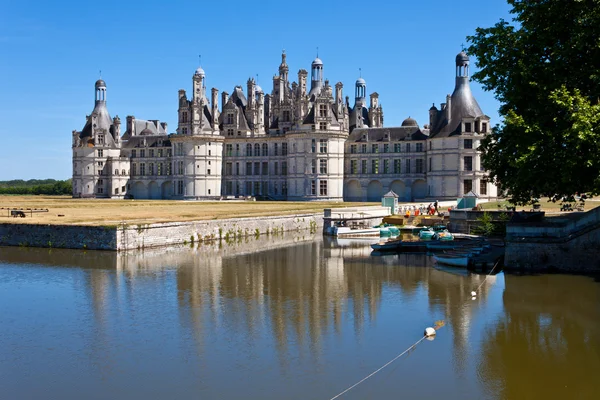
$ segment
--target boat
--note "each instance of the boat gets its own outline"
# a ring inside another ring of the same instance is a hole
[[[458,254],[454,255],[450,254],[436,254],[432,256],[436,262],[439,263],[451,266],[466,268],[469,266],[470,255],[462,255]]]
[[[420,231],[419,231],[418,235],[420,239],[431,239],[434,235],[436,232],[432,229],[434,228],[428,228]]]
[[[379,227],[380,229],[380,235],[383,236],[398,236],[400,233],[400,229],[395,226],[394,225],[385,223]]]
[[[390,241],[375,243],[371,244],[371,248],[375,251],[383,252],[384,251],[395,251],[399,250],[402,245],[402,241],[400,240],[388,240]]]
[[[434,233],[434,234],[432,237],[433,240],[446,241],[450,241],[454,240],[454,236],[448,231],[447,230],[443,231]]]
[[[358,226],[354,227],[340,226],[333,226],[332,231],[333,235],[339,237],[350,237],[373,236],[380,236],[380,228],[368,227],[362,227]]]

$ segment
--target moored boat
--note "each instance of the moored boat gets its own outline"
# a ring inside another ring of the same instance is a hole
[[[334,226],[332,229],[334,235],[340,237],[350,237],[371,236],[380,236],[380,228],[365,228],[343,227]]]
[[[439,263],[452,266],[459,267],[467,268],[469,264],[470,255],[462,255],[456,254],[458,255],[446,254],[436,254],[432,256],[436,262]]]

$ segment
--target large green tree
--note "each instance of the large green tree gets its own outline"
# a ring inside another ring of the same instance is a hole
[[[600,194],[600,0],[508,0],[513,18],[511,24],[503,19],[491,28],[478,28],[475,34],[467,38],[470,44],[467,51],[476,58],[476,64],[479,69],[472,77],[487,90],[492,91],[501,103],[499,112],[503,120],[481,146],[484,167],[490,171],[490,178],[518,204],[528,203],[534,198],[544,196],[571,196],[578,193]]]

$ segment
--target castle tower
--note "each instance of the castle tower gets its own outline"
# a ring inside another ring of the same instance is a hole
[[[289,68],[286,61],[286,56],[285,49],[282,53],[282,61],[279,67],[279,75],[284,82],[286,83],[288,82],[288,78]]]
[[[200,66],[195,72],[192,78],[194,96],[191,102],[186,101],[184,91],[179,92],[181,111],[183,103],[188,103],[189,107],[191,123],[191,129],[187,130],[189,122],[184,123],[180,122],[181,129],[175,134],[169,136],[173,148],[172,153],[173,166],[172,170],[173,182],[173,199],[204,200],[219,198],[221,194],[222,158],[224,137],[220,136],[218,118],[218,91],[215,87],[211,91],[211,101],[210,108],[206,97],[205,72]]]

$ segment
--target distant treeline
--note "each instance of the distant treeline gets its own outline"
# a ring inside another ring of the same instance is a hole
[[[64,181],[51,179],[47,179],[41,180],[34,179],[26,181],[22,180],[0,181],[0,194],[14,194],[25,195],[29,194],[34,195],[68,195],[72,194],[72,181],[69,179]]]

